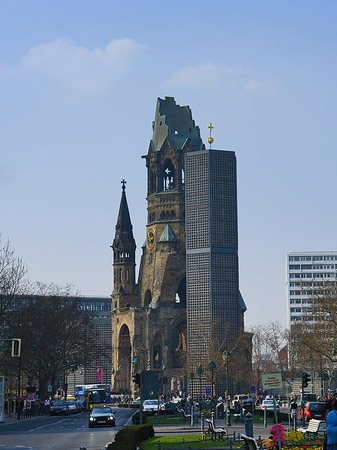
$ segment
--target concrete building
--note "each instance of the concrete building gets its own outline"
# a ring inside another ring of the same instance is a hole
[[[337,281],[337,252],[331,251],[329,252],[292,252],[287,255],[286,268],[287,304],[287,322],[288,328],[297,321],[301,321],[304,315],[310,313],[312,301],[312,290],[318,288],[327,282]]]
[[[187,318],[189,366],[196,368],[210,353],[210,344],[217,340],[220,349],[230,351],[233,347],[233,341],[238,338],[238,333],[244,330],[244,322],[243,318],[246,307],[239,290],[238,241],[237,196],[237,180],[236,157],[233,151],[209,150],[186,153],[185,160],[186,194],[186,243],[187,265]]]

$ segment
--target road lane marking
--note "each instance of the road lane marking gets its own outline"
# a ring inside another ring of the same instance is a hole
[[[30,432],[40,429],[53,425],[58,425],[56,424],[61,423],[65,421],[66,420],[68,419],[63,419],[59,421],[52,424],[49,424],[51,423],[35,428],[27,431]]]

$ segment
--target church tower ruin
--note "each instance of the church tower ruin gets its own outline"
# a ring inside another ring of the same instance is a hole
[[[200,150],[204,148],[200,135],[200,131],[192,119],[191,109],[187,106],[180,107],[171,96],[164,99],[158,99],[153,127],[153,136],[145,159],[147,170],[147,212],[146,239],[142,249],[138,283],[135,282],[135,244],[125,190],[125,181],[122,181],[122,195],[113,244],[114,287],[112,296],[113,364],[112,380],[114,389],[130,392],[134,387],[130,385],[132,374],[145,370],[163,370],[168,383],[167,389],[183,389],[184,376],[187,372],[186,361],[186,261],[185,238],[185,201],[184,160],[186,152]]]

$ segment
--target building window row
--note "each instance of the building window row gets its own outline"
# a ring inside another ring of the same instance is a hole
[[[337,255],[328,255],[322,256],[324,255],[320,255],[316,256],[289,256],[289,260],[290,262],[297,261],[337,261]]]

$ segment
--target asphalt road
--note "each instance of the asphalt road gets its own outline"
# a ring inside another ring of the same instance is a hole
[[[136,410],[121,409],[115,409],[116,415],[116,427],[103,426],[98,428],[88,428],[88,414],[84,413],[68,416],[42,416],[37,418],[11,421],[0,425],[0,450],[72,450],[79,450],[82,445],[88,450],[100,450],[104,447],[106,443],[112,441],[117,431],[126,424]]]

